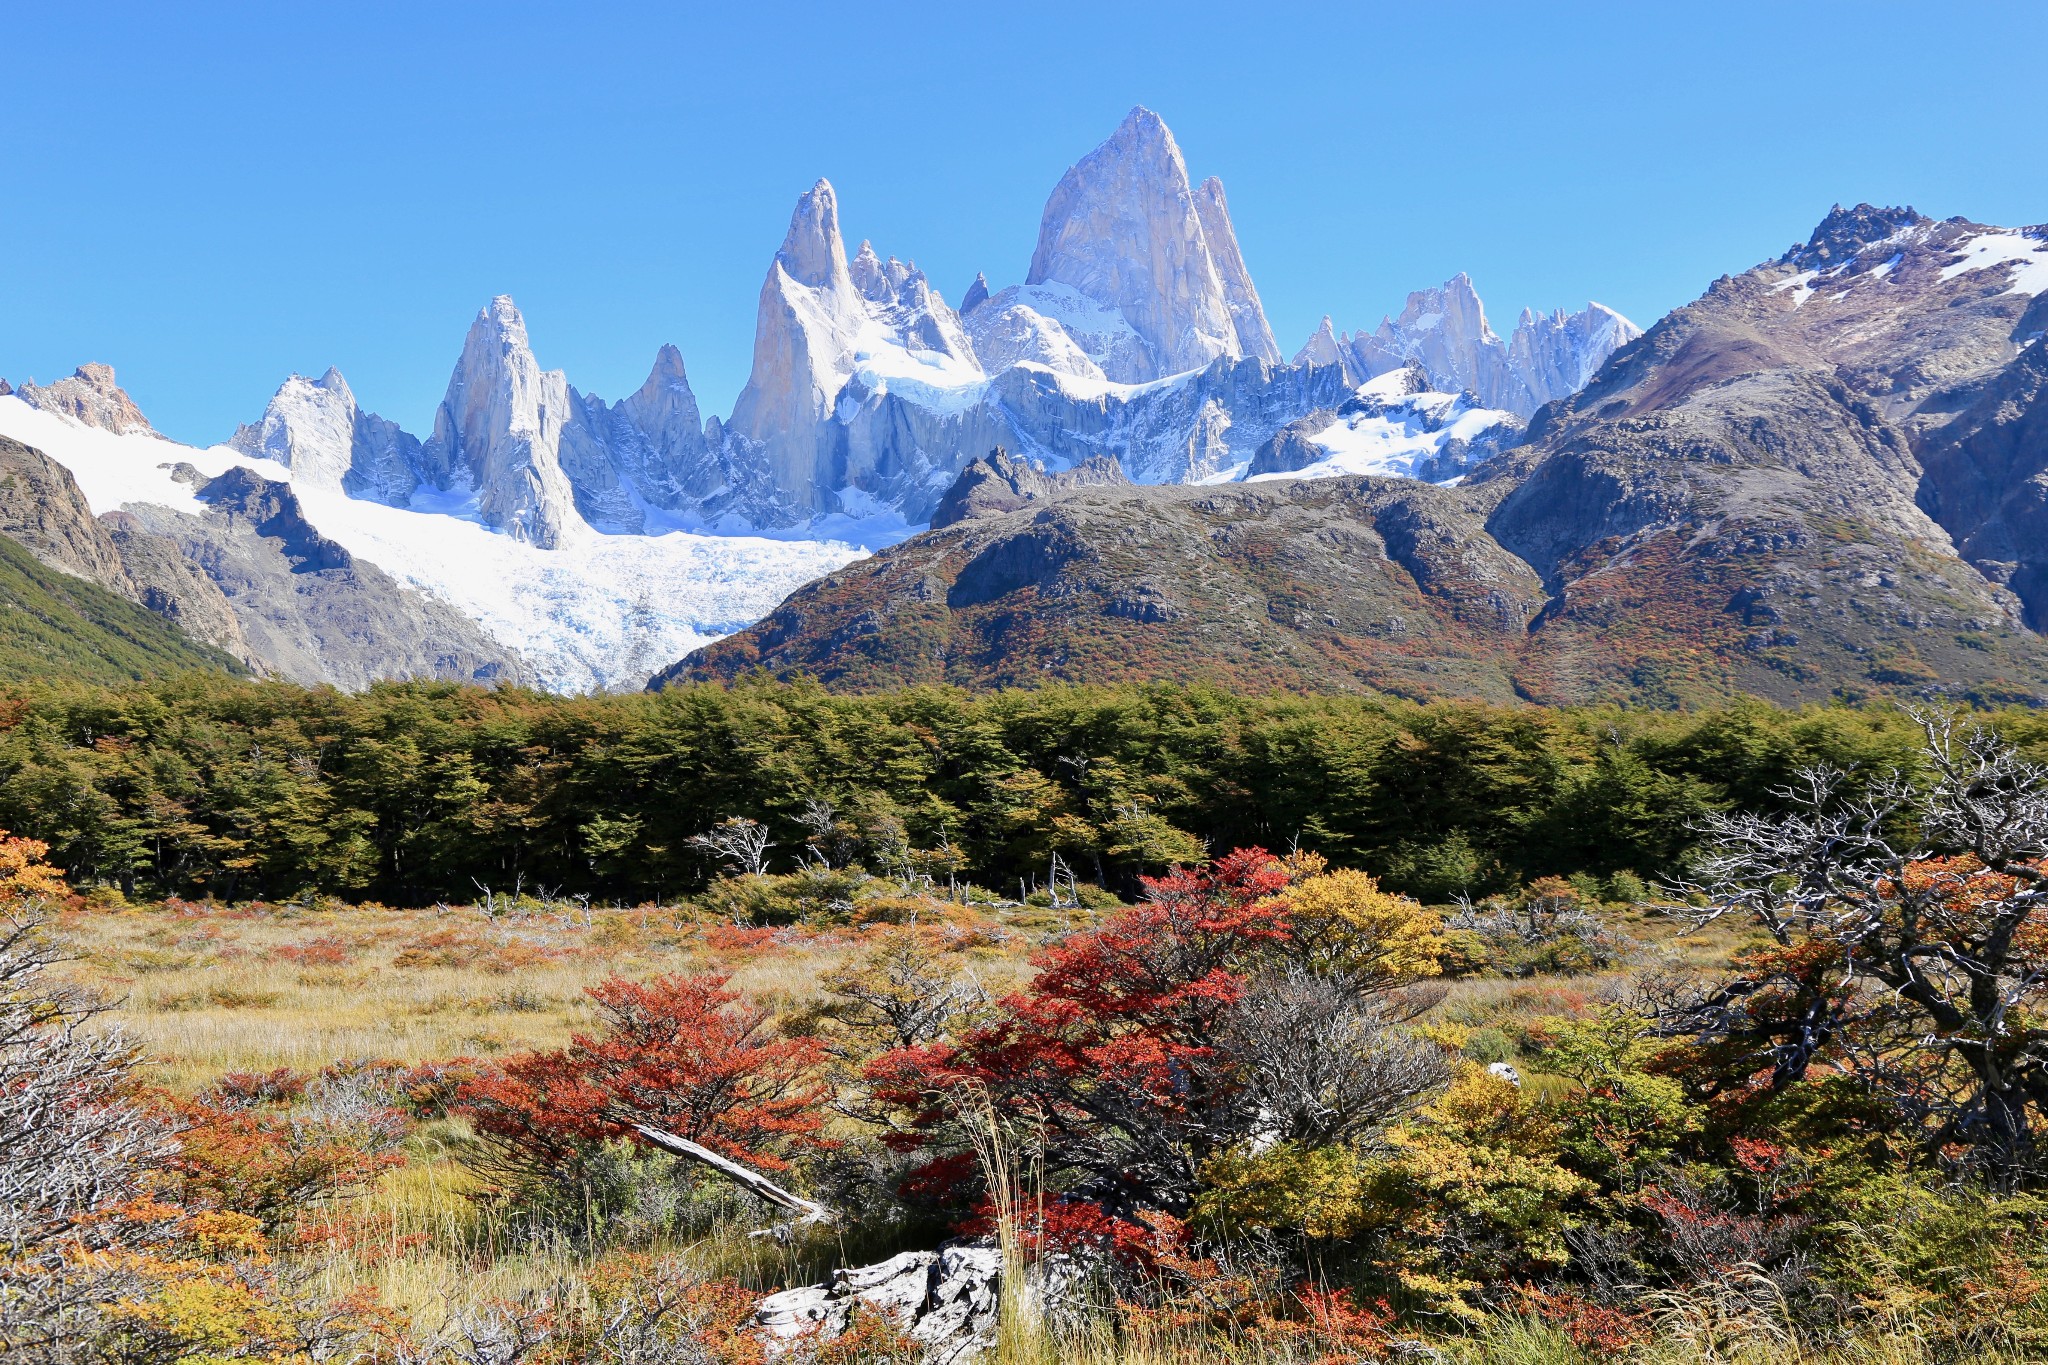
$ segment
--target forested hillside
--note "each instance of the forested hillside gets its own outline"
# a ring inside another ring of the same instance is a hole
[[[44,841],[74,883],[116,885],[131,895],[286,899],[322,893],[406,905],[533,889],[630,904],[694,893],[721,865],[691,839],[730,818],[763,822],[771,873],[821,858],[954,887],[970,882],[1011,895],[1044,879],[1056,853],[1084,879],[1134,894],[1138,875],[1236,846],[1300,847],[1382,876],[1391,887],[1435,903],[1548,875],[1666,877],[1681,867],[1700,815],[1717,808],[1768,809],[1800,766],[1822,759],[1864,773],[1914,761],[1911,721],[1891,708],[1779,710],[1758,703],[1692,713],[1411,704],[1347,697],[1247,697],[1196,687],[1051,688],[977,696],[938,687],[846,698],[809,686],[764,683],[579,699],[442,684],[381,685],[359,694],[198,676],[126,687],[17,686],[0,709],[0,826]],[[2048,747],[2048,721],[2013,710],[1994,723],[2024,747]]]
[[[184,634],[177,626],[97,585],[44,565],[11,539],[0,537],[0,679],[60,678],[78,682],[107,684],[166,675],[190,669],[213,669],[226,673],[243,671],[229,656]]]

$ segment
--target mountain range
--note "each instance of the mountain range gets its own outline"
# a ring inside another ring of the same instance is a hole
[[[760,289],[752,372],[729,417],[703,414],[678,351],[661,346],[644,385],[614,403],[543,369],[513,300],[491,299],[472,322],[429,432],[413,433],[363,407],[340,372],[286,378],[261,416],[206,450],[164,441],[101,364],[51,384],[0,385],[0,432],[20,445],[15,537],[33,556],[157,614],[257,673],[355,687],[381,677],[441,677],[584,690],[765,669],[857,687],[936,678],[979,685],[1061,677],[1218,675],[1260,685],[1552,699],[1682,700],[1737,691],[1792,698],[1887,688],[2048,692],[2038,632],[2048,617],[2038,338],[2048,252],[2042,234],[1866,207],[1834,211],[1806,243],[1712,288],[1644,334],[1605,306],[1523,316],[1502,340],[1465,275],[1416,293],[1369,332],[1323,325],[1284,360],[1215,179],[1195,183],[1165,123],[1141,107],[1053,187],[1021,283],[973,282],[952,305],[915,264],[842,239],[835,188],[822,179],[801,195]]]
[[[987,687],[1043,680],[1213,677],[1252,687],[1374,689],[1407,696],[1680,704],[1749,694],[1789,702],[1885,692],[1944,693],[1991,701],[2048,702],[2048,292],[2048,228],[2013,230],[1865,205],[1831,212],[1807,241],[1708,290],[1608,356],[1580,390],[1544,404],[1523,431],[1466,461],[1454,487],[1381,477],[1266,480],[1241,488],[1153,488],[1031,477],[1003,458],[968,473],[946,524],[807,585],[761,623],[689,656],[659,681],[731,678],[757,669],[857,689],[940,681]],[[1316,436],[1374,426],[1390,397],[1384,377],[1360,387]],[[1285,432],[1260,451],[1253,467],[1287,467]]]

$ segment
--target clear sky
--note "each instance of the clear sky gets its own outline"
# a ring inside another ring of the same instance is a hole
[[[836,183],[847,237],[918,262],[954,301],[980,269],[999,287],[1024,275],[1044,198],[1065,169],[1143,102],[1173,127],[1196,177],[1223,177],[1245,255],[1283,348],[1291,354],[1326,311],[1344,328],[1369,327],[1414,289],[1469,271],[1502,331],[1521,308],[1608,302],[1643,323],[1805,235],[1833,201],[1869,200],[2009,225],[2048,221],[2048,3],[1507,3],[957,4],[286,4],[16,3],[0,19],[5,148],[0,197],[0,376],[52,380],[84,360],[106,360],[163,431],[209,442],[256,416],[283,375],[339,365],[365,404],[425,434],[472,315],[492,293],[511,292],[525,312],[541,364],[610,399],[638,385],[661,342],[680,345],[706,413],[726,413],[748,370],[757,291],[796,196],[821,174]]]

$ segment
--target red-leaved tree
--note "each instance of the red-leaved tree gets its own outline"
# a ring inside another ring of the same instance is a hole
[[[984,1102],[1042,1144],[1047,1174],[1069,1198],[1093,1201],[1114,1216],[1144,1209],[1183,1210],[1192,1196],[1202,1160],[1245,1133],[1253,1120],[1240,1058],[1223,1041],[1254,974],[1287,941],[1288,866],[1261,849],[1238,850],[1210,865],[1145,881],[1146,899],[1092,931],[1075,935],[1044,952],[1028,990],[1000,1001],[998,1018],[953,1041],[895,1050],[872,1062],[867,1074],[878,1098],[904,1112],[903,1145],[944,1152],[912,1184],[929,1192],[936,1176],[969,1176],[972,1168],[959,1157],[961,1119]]]
[[[467,1116],[487,1145],[480,1167],[514,1187],[582,1180],[589,1157],[604,1141],[629,1134],[636,1122],[664,1128],[756,1166],[781,1170],[793,1144],[817,1137],[825,1088],[815,1077],[822,1053],[814,1040],[782,1036],[768,1011],[745,1003],[722,974],[668,975],[640,983],[611,977],[588,991],[604,1023],[601,1033],[573,1035],[568,1048],[513,1056],[498,1070],[463,1083],[454,1110]]]

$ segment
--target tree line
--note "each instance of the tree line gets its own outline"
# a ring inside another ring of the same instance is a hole
[[[783,872],[807,861],[1007,890],[1044,879],[1055,854],[1084,879],[1135,892],[1137,877],[1240,845],[1303,849],[1378,875],[1390,889],[1432,902],[1511,887],[1545,875],[1664,878],[1682,873],[1710,811],[1773,811],[1798,770],[1822,762],[1856,775],[1916,764],[1916,726],[1891,708],[1819,707],[1787,712],[1758,702],[1687,713],[1426,704],[1344,696],[1236,695],[1201,685],[1065,686],[977,695],[936,686],[851,698],[806,683],[755,682],[581,699],[438,683],[383,684],[358,694],[197,674],[128,686],[26,685],[0,693],[0,826],[44,842],[74,886],[115,886],[130,896],[276,900],[324,895],[410,906],[528,891],[623,903],[677,900],[723,871],[705,832],[730,819],[765,825],[767,870]],[[2048,749],[2048,725],[2016,710],[1987,718],[2021,749]]]

